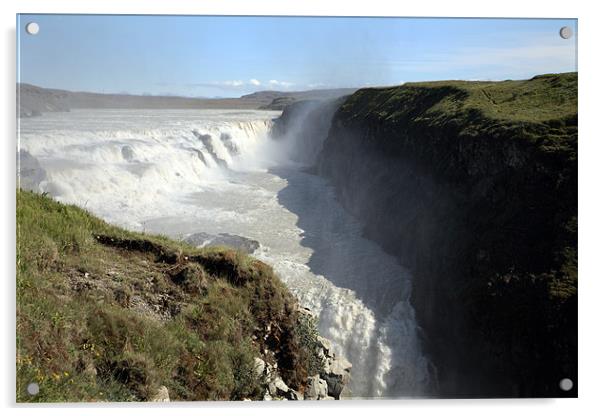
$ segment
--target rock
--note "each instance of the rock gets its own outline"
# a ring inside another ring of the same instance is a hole
[[[203,144],[218,166],[225,168],[228,168],[227,162],[219,157],[214,146],[212,136],[209,134],[201,134],[196,130],[191,131]]]
[[[200,150],[192,148],[188,149],[190,150],[196,154],[197,156],[205,166],[208,166],[207,162],[204,155],[203,154]]]
[[[320,344],[322,347],[326,356],[332,356],[332,346],[331,342],[327,339],[320,336],[318,336],[317,339]]]
[[[308,308],[300,305],[297,305],[297,306],[296,310],[301,314],[309,316],[313,318],[316,318],[315,314]]]
[[[290,389],[289,388],[284,382],[281,377],[275,377],[268,385],[268,389],[271,396],[279,396],[286,395]]]
[[[346,384],[340,377],[326,374],[323,377],[327,385],[328,395],[332,397],[337,400],[339,400],[342,393],[345,388]]]
[[[313,376],[308,378],[307,386],[305,392],[305,400],[319,400],[325,398],[328,394],[328,385],[326,381],[321,379],[319,376]]]
[[[134,158],[134,152],[132,148],[130,146],[126,145],[121,148],[121,152],[123,159],[129,162],[131,162]]]
[[[343,377],[348,377],[350,373],[351,367],[352,369],[352,364],[343,357],[334,357],[330,362],[330,371],[332,374],[339,375]]]
[[[304,398],[302,394],[292,389],[291,389],[287,392],[286,397],[287,399],[295,401],[304,400]]]
[[[271,379],[275,371],[274,367],[269,363],[266,363],[265,368],[265,372],[266,378]]]
[[[230,155],[235,156],[239,154],[240,154],[240,152],[237,146],[233,141],[231,135],[227,133],[221,133],[220,138],[220,139],[230,154]]]
[[[255,357],[254,368],[255,373],[258,378],[263,376],[266,368],[266,364],[261,358]]]
[[[317,356],[322,360],[324,361],[325,365],[328,358],[325,354],[324,351],[324,349],[320,348],[319,348],[317,352]]]
[[[336,400],[335,398],[330,396],[327,396],[325,397],[319,400]]]
[[[190,234],[183,240],[192,245],[199,247],[205,247],[228,246],[241,250],[248,254],[251,254],[261,246],[258,241],[241,236],[226,233],[212,234],[201,232]]]
[[[278,377],[274,380],[274,384],[278,390],[284,392],[288,392],[289,388],[280,377]]]
[[[338,400],[340,397],[345,387],[348,383],[350,379],[350,372],[352,365],[347,360],[342,357],[336,357],[327,360],[327,364],[325,364],[325,370],[322,376],[328,387],[328,394]]]
[[[149,401],[154,402],[170,402],[169,393],[168,389],[164,386],[160,386],[155,394],[151,397]]]

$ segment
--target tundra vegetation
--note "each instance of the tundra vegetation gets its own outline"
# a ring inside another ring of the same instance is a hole
[[[257,357],[274,367],[288,386],[302,393],[311,374],[322,358],[318,355],[315,322],[300,313],[295,299],[267,265],[241,252],[224,247],[200,249],[164,237],[131,232],[108,224],[80,208],[59,203],[44,195],[17,190],[17,402],[132,401],[152,400],[163,389],[167,388],[171,400],[227,400],[262,399],[266,386],[265,376],[256,370]],[[30,396],[26,387],[33,382],[40,384],[39,394]]]

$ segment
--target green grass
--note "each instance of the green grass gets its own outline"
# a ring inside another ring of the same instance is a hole
[[[577,156],[577,89],[578,77],[577,73],[539,75],[529,80],[492,82],[450,81],[408,83],[401,86],[382,88],[368,88],[359,90],[348,98],[335,114],[335,122],[352,131],[368,127],[378,133],[379,140],[387,139],[387,151],[398,154],[409,151],[403,147],[408,139],[416,144],[423,140],[426,146],[432,142],[431,137],[438,137],[442,140],[454,136],[466,146],[479,140],[485,140],[492,146],[501,141],[512,142],[521,147],[535,146],[542,156],[567,161],[575,161]],[[445,157],[448,151],[434,148],[425,153]]]
[[[492,82],[478,82],[460,81],[405,84],[411,87],[426,87],[430,88],[443,87],[454,87],[466,94],[466,98],[460,102],[449,96],[434,106],[432,110],[447,113],[463,110],[467,111],[474,110],[481,111],[484,116],[491,119],[533,122],[543,122],[551,120],[561,119],[577,114],[577,73],[566,74],[553,74],[541,75],[528,80]]]
[[[462,114],[473,114],[478,113],[488,119],[500,121],[518,121],[538,123],[554,120],[560,120],[577,115],[577,73],[539,75],[529,80],[495,82],[449,81],[407,83],[402,86],[386,88],[370,88],[359,90],[345,104],[351,106],[358,100],[372,100],[372,110],[384,117],[396,119],[418,107],[416,100],[426,100],[426,106],[421,106],[425,110],[422,116],[427,117],[435,116],[456,117]]]
[[[307,332],[298,333],[296,301],[268,266],[242,253],[226,248],[200,250],[164,237],[130,232],[110,225],[79,208],[58,203],[45,196],[23,191],[17,191],[17,402],[136,401],[150,399],[161,384],[169,388],[171,400],[240,400],[244,398],[260,399],[264,381],[254,374],[254,357],[277,363],[284,379],[290,386],[302,390],[312,361],[312,353],[304,350],[302,344]],[[40,394],[30,397],[25,390],[30,381],[40,384]],[[263,355],[265,347],[272,352]]]

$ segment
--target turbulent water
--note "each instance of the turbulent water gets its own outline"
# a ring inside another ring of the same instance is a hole
[[[227,233],[252,239],[261,243],[254,255],[271,265],[300,301],[318,315],[320,333],[331,340],[335,349],[353,364],[350,388],[353,398],[424,396],[430,390],[429,365],[420,349],[418,329],[410,302],[411,275],[374,243],[362,237],[361,227],[337,202],[333,190],[324,179],[305,172],[303,165],[291,161],[291,156],[302,144],[285,139],[277,141],[269,137],[271,122],[278,112],[221,110],[81,110],[67,113],[53,113],[20,121],[19,147],[36,158],[46,174],[36,188],[41,192],[47,192],[60,201],[80,205],[110,222],[132,229],[184,238],[198,232],[214,234]]]

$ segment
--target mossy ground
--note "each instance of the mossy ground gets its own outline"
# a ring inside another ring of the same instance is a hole
[[[276,361],[284,379],[291,387],[303,390],[312,354],[302,348],[304,333],[297,334],[296,301],[268,266],[242,253],[226,248],[202,250],[162,237],[130,232],[108,224],[77,207],[60,204],[45,196],[19,190],[17,198],[17,401],[53,402],[149,400],[161,385],[167,386],[172,400],[235,400],[260,398],[264,381],[254,373],[254,357]],[[26,388],[31,381],[40,384],[40,393],[34,396],[27,395]]]

